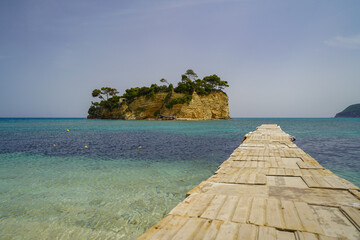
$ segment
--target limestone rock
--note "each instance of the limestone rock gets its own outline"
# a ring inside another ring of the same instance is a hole
[[[190,102],[183,103],[174,105],[169,108],[166,104],[172,100],[186,97],[186,95],[182,93],[158,93],[153,96],[142,96],[137,98],[129,104],[122,104],[121,107],[114,109],[113,111],[103,110],[100,118],[107,119],[122,119],[131,120],[138,119],[136,120],[147,119],[159,119],[159,116],[173,116],[180,120],[203,120],[226,119],[230,119],[229,113],[228,98],[224,92],[218,91],[214,91],[207,95],[198,95],[196,92],[192,94]],[[93,118],[95,117],[89,116],[87,118]]]

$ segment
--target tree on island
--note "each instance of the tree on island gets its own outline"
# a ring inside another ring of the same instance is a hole
[[[160,82],[163,83],[167,83],[169,86],[169,82],[164,78],[160,79]]]
[[[198,77],[196,73],[191,69],[188,69],[185,74],[182,75],[181,82],[179,82],[177,87],[175,88],[175,92],[191,94],[195,92],[201,95],[205,95],[209,94],[213,91],[222,91],[225,87],[229,87],[228,82],[226,81],[221,80],[216,74],[204,77],[203,79],[197,79]]]
[[[103,100],[109,100],[109,96],[113,97],[120,92],[117,91],[117,89],[108,87],[102,87],[100,91],[100,89],[94,89],[92,93],[93,98],[94,97],[98,97]],[[106,99],[104,98],[105,96],[106,98]]]
[[[119,99],[120,97],[116,95],[119,93],[117,89],[108,87],[103,87],[100,89],[94,89],[92,93],[92,97],[101,99],[100,103],[98,102],[92,102],[92,106],[90,107],[89,112],[96,113],[96,110],[102,107],[111,110],[119,106]]]

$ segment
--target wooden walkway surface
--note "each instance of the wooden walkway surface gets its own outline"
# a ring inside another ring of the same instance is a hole
[[[288,240],[294,239],[303,240],[342,239],[360,239],[360,189],[356,186],[325,169],[314,159],[293,143],[293,137],[282,131],[280,127],[274,124],[268,124],[259,126],[256,131],[248,133],[244,138],[243,142],[219,168],[215,174],[187,193],[186,199],[180,203],[163,219],[137,239],[221,239],[228,240],[232,239],[261,240],[281,239]]]

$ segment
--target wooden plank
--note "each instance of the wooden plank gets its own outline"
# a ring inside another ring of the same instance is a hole
[[[296,240],[296,238],[294,232],[284,231],[277,231],[277,240]]]
[[[214,240],[222,223],[222,221],[214,220],[205,220],[205,223],[201,226],[196,235],[194,238],[194,240],[204,240],[202,239]]]
[[[299,240],[318,240],[318,238],[316,234],[305,232],[298,231],[296,232]]]
[[[316,216],[315,216],[313,211],[306,203],[302,202],[294,202],[294,204],[298,213],[298,215],[305,230],[305,231],[310,232],[322,234],[324,234],[323,230],[322,229],[317,220]]]
[[[300,169],[293,169],[295,177],[296,176],[301,176],[302,174]]]
[[[347,238],[341,238],[329,236],[319,235],[319,240],[347,240]]]
[[[288,176],[295,176],[295,172],[293,171],[296,169],[285,169],[285,174]]]
[[[300,230],[303,231],[303,227],[302,226],[295,207],[294,203],[291,201],[286,201],[282,200],[281,203],[283,211],[284,220],[286,227],[286,229],[296,230]]]
[[[205,219],[193,218],[189,218],[187,222],[182,226],[172,239],[173,240],[188,240],[193,239],[195,235],[196,235],[200,228],[206,221]]]
[[[283,229],[285,228],[285,224],[283,218],[282,212],[279,200],[274,198],[269,198],[267,199],[266,214],[266,225],[273,227],[277,227],[278,228]]]
[[[239,224],[238,224],[231,222],[224,222],[220,227],[219,231],[216,237],[216,240],[233,240],[237,239],[237,237],[239,229]]]
[[[294,177],[290,176],[292,177],[282,177],[285,181],[285,186],[290,187],[302,188],[306,188],[308,187],[301,177]]]
[[[202,218],[215,219],[216,219],[216,217],[223,204],[226,199],[226,195],[216,195],[213,199],[210,204],[206,209],[201,216]]]
[[[238,202],[239,198],[238,196],[229,196],[225,201],[218,214],[217,215],[216,219],[221,220],[231,220]]]
[[[318,183],[314,180],[312,176],[304,176],[303,174],[302,178],[307,185],[308,187],[312,188],[316,187],[320,187],[319,183]]]
[[[249,176],[250,175],[246,173],[242,173],[242,175],[241,173],[238,179],[237,178],[237,183],[247,183],[247,180]]]
[[[277,169],[275,168],[270,168],[268,175],[276,175],[277,171]]]
[[[318,206],[311,206],[314,210],[314,212],[317,217],[317,219],[325,234],[327,236],[345,237],[349,239],[360,239],[360,233],[349,219],[341,212],[339,208],[334,207]]]
[[[343,189],[347,189],[347,188],[342,182],[338,180],[338,177],[332,176],[323,176],[323,177],[327,183],[328,182],[331,186],[332,188]]]
[[[253,199],[248,197],[240,197],[232,219],[232,221],[237,222],[243,223],[247,223],[248,215],[249,217],[250,213],[252,202]]]
[[[265,220],[265,216],[266,200],[265,198],[254,197],[249,217],[249,223],[255,224],[258,225],[264,225]]]
[[[255,184],[266,184],[266,175],[264,174],[256,174]]]
[[[260,226],[259,229],[259,235],[258,239],[261,240],[276,240],[277,238],[277,233],[275,228]]]
[[[254,184],[255,183],[257,174],[249,174],[249,176],[246,183],[250,184]]]
[[[299,166],[297,164],[298,161],[303,161],[299,158],[281,158],[281,162],[282,162],[281,166],[284,168],[291,169],[299,169]]]
[[[351,220],[351,221],[358,229],[360,232],[360,210],[352,207],[342,206],[341,208],[347,215]]]
[[[187,219],[186,217],[174,216],[173,217],[163,228],[162,228],[154,234],[149,238],[144,238],[147,239],[155,240],[160,239],[171,239],[180,228],[186,223]]]
[[[277,174],[276,175],[280,176],[281,175],[285,175],[285,173],[284,169],[280,168],[277,169]]]
[[[319,187],[326,188],[332,188],[332,186],[321,176],[313,176],[313,179],[321,186]]]
[[[185,215],[189,208],[190,204],[197,200],[198,200],[198,195],[200,194],[192,194],[185,198],[185,200],[178,204],[175,208],[171,210],[169,214],[174,215]]]
[[[197,200],[192,203],[190,207],[186,213],[187,216],[196,217],[202,216],[201,215],[207,207],[213,198],[215,196],[212,194],[199,194]]]
[[[360,191],[356,189],[356,190],[351,189],[348,191],[360,200]]]
[[[255,225],[247,224],[241,224],[240,227],[239,231],[238,240],[256,240],[257,236],[257,227]]]
[[[304,202],[317,205],[324,205],[339,206],[343,205],[350,206],[355,206],[353,207],[359,206],[360,202],[357,198],[348,191],[344,190],[323,189],[319,188],[294,188],[282,187],[270,186],[268,196],[282,199],[287,200],[301,201]]]
[[[346,188],[355,190],[359,190],[359,188],[355,185],[348,181],[344,179],[337,177],[337,179],[343,183],[346,187]]]

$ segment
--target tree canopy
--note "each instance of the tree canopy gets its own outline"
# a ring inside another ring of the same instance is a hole
[[[102,87],[100,91],[100,89],[94,89],[92,93],[93,98],[94,97],[98,97],[103,100],[108,100],[110,95],[112,97],[119,93],[117,90],[118,89],[107,87]]]
[[[197,79],[198,77],[196,73],[191,69],[188,69],[185,74],[182,75],[181,80],[178,84],[178,85],[175,89],[174,88],[175,92],[192,94],[194,92],[199,93],[197,94],[205,95],[210,93],[213,91],[222,91],[225,87],[229,87],[228,82],[226,81],[221,80],[216,74],[204,77],[203,79]]]

